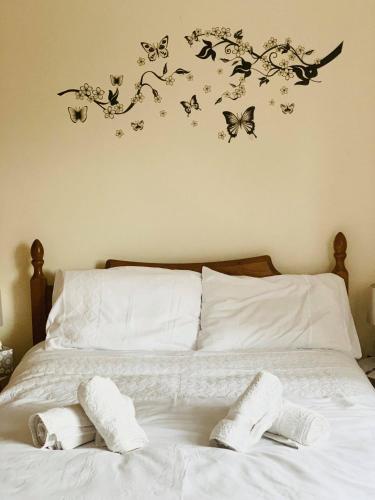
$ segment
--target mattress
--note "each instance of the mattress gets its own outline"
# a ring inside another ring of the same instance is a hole
[[[7,388],[0,396],[0,499],[91,499],[148,499],[159,498],[166,500],[244,499],[375,499],[375,391],[355,361],[348,354],[327,350],[314,350],[216,353],[193,351],[180,353],[67,350],[46,351],[42,342],[29,351],[15,371]],[[113,378],[122,392],[134,398],[138,420],[150,439],[148,447],[124,455],[116,454],[89,444],[74,450],[59,451],[41,450],[33,448],[27,422],[32,413],[56,406],[77,402],[76,391],[80,382],[91,378],[94,374]],[[329,439],[315,446],[293,449],[264,438],[247,454],[209,447],[208,438],[212,428],[246,387],[255,373],[265,368],[281,378],[286,398],[316,410],[330,419],[332,431]]]

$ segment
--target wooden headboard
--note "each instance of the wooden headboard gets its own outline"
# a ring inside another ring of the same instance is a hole
[[[174,269],[183,269],[201,272],[203,266],[207,266],[217,271],[232,275],[246,275],[254,277],[264,277],[281,274],[274,266],[270,257],[266,255],[256,257],[234,260],[214,262],[196,263],[151,263],[116,260],[111,259],[107,260],[105,267],[109,268],[121,266],[132,266],[155,267]],[[30,281],[31,295],[33,345],[44,340],[46,335],[46,323],[52,304],[52,295],[53,285],[49,285],[43,273],[44,255],[44,249],[42,244],[39,240],[35,240],[31,247],[31,254],[34,271]],[[346,239],[343,233],[339,232],[335,237],[333,246],[334,250],[335,265],[332,272],[343,278],[348,290],[348,272],[345,267],[345,263],[347,244]]]

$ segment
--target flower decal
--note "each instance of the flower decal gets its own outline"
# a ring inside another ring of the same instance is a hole
[[[99,87],[96,87],[96,88],[92,93],[95,100],[102,100],[104,96],[104,90]]]
[[[124,136],[124,133],[122,129],[118,129],[117,131],[116,129],[115,135],[116,137],[121,138]]]
[[[211,85],[206,85],[208,84],[204,85],[203,90],[206,94],[211,92],[212,88],[211,89]]]
[[[174,84],[175,80],[173,77],[174,76],[168,76],[165,80],[166,85],[168,85],[172,86]]]
[[[115,115],[115,111],[114,107],[110,106],[106,106],[108,107],[103,109],[105,118],[108,118],[113,119]]]
[[[218,139],[223,140],[226,138],[226,133],[222,130],[218,132]]]
[[[144,66],[146,62],[145,58],[143,57],[139,57],[137,60],[137,64],[140,66]]]

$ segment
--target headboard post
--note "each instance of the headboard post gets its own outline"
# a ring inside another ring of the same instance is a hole
[[[47,311],[46,307],[47,301],[47,281],[43,273],[44,255],[44,249],[42,243],[37,239],[35,239],[31,247],[31,254],[34,271],[30,281],[31,297],[32,319],[33,345],[45,339],[45,330],[47,315]]]
[[[335,237],[333,246],[334,248],[334,257],[336,262],[334,268],[332,272],[336,274],[344,279],[347,290],[349,286],[349,282],[348,271],[345,266],[345,260],[347,255],[346,253],[347,245],[347,241],[343,233],[339,232]]]

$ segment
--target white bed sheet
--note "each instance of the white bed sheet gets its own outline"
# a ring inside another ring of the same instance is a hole
[[[69,350],[46,351],[41,344],[31,350],[17,368],[8,387],[0,396],[0,499],[42,500],[46,499],[87,500],[149,499],[178,500],[317,499],[375,499],[375,392],[355,361],[347,355],[339,352],[314,350],[241,353],[210,353],[204,352],[164,353],[92,351]],[[38,450],[33,447],[27,424],[29,414],[51,407],[76,402],[77,384],[95,374],[111,377],[123,392],[134,398],[139,421],[151,441],[148,447],[123,456],[88,445],[75,450],[61,451]],[[330,439],[318,446],[295,450],[263,438],[248,455],[206,446],[210,431],[259,369],[266,369],[279,376],[285,387],[285,396],[296,402],[315,409],[330,419],[332,430]]]

